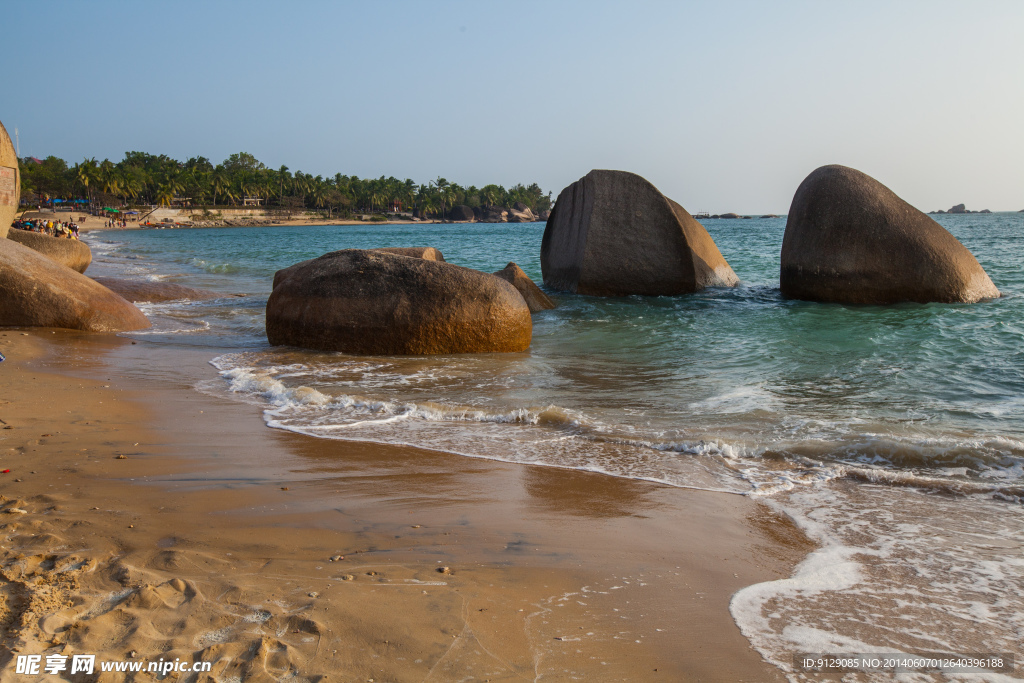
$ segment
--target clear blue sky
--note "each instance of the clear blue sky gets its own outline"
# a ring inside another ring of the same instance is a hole
[[[9,83],[0,96],[0,118],[12,134],[19,128],[21,155],[119,159],[130,149],[182,158],[203,155],[218,163],[232,153],[246,150],[268,165],[319,174],[391,175],[423,182],[441,176],[461,184],[536,182],[555,193],[593,168],[623,169],[642,174],[691,211],[786,212],[799,181],[820,164],[840,163],[868,172],[923,211],[966,202],[968,209],[1024,210],[1024,2],[629,2],[386,2],[7,2],[2,8]]]

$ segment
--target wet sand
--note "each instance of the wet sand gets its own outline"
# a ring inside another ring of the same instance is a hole
[[[185,350],[171,345],[57,331],[0,329],[0,397],[0,488],[0,627],[3,631],[0,671],[13,672],[15,654],[96,654],[101,659],[210,661],[213,671],[194,680],[407,681],[488,680],[637,680],[772,681],[784,678],[752,650],[729,616],[728,599],[742,586],[785,577],[812,547],[793,525],[752,499],[552,468],[512,465],[413,448],[321,440],[265,427],[258,407],[195,391],[196,382],[218,381],[208,362],[216,349]]]

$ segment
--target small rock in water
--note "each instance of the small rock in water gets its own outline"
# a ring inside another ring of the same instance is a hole
[[[330,558],[330,561],[334,562],[343,560],[345,559],[343,555],[335,555]]]
[[[344,581],[350,581],[354,580],[354,576],[350,574],[346,574],[340,578]]]
[[[377,574],[377,572],[372,570],[365,573],[369,576],[376,576]]]
[[[444,574],[451,574],[451,569],[447,566],[437,567],[437,572]]]
[[[319,597],[319,593],[315,591],[308,593],[308,596],[312,598],[316,598]]]
[[[116,456],[116,459],[127,459],[127,456],[123,454],[118,454],[120,455]]]
[[[9,514],[27,514],[26,510],[18,508],[9,508],[5,511]],[[20,481],[19,479],[15,481]]]

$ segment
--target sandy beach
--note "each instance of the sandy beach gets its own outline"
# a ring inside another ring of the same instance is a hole
[[[728,614],[729,597],[742,586],[785,577],[812,547],[792,524],[747,497],[676,488],[555,468],[512,465],[409,448],[314,439],[265,427],[257,407],[199,393],[192,386],[215,375],[205,354],[113,337],[57,331],[4,329],[0,341],[6,360],[0,367],[0,464],[3,646],[0,669],[13,671],[15,654],[96,654],[98,661],[211,661],[212,670],[190,680],[642,680],[769,681],[783,678],[753,651]]]

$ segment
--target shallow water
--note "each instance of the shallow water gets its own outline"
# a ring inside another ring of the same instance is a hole
[[[742,281],[741,286],[678,297],[604,299],[552,293],[560,307],[535,315],[533,344],[524,354],[366,358],[268,347],[263,332],[263,312],[274,270],[334,249],[386,246],[436,246],[453,263],[494,272],[513,259],[538,283],[542,224],[383,226],[169,230],[93,233],[94,275],[126,274],[247,295],[241,299],[145,306],[155,329],[131,335],[151,342],[207,346],[220,377],[197,388],[262,404],[268,425],[326,438],[404,443],[471,456],[599,471],[613,475],[764,497],[798,520],[823,546],[790,581],[750,588],[733,599],[733,616],[759,652],[785,669],[796,651],[953,651],[1015,651],[1023,631],[1024,537],[1020,505],[1024,497],[1024,258],[1019,246],[1024,214],[938,216],[977,257],[1005,296],[975,305],[842,306],[785,300],[778,291],[778,258],[786,219],[712,220],[705,225]]]

